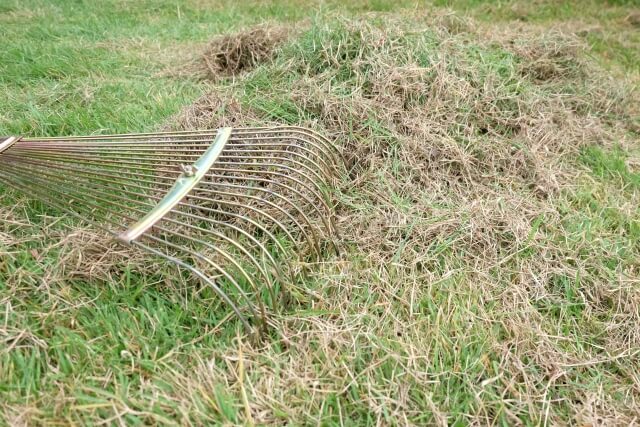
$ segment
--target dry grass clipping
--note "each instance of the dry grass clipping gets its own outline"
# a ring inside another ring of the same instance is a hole
[[[214,80],[222,76],[233,76],[252,69],[258,65],[272,59],[278,47],[288,38],[289,32],[287,27],[266,24],[241,32],[221,36],[212,40],[206,48],[199,61],[199,67],[203,72],[205,78]]]

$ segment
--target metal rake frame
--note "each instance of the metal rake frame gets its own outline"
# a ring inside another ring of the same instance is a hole
[[[340,173],[342,162],[340,152],[328,139],[309,129],[291,126],[251,128],[224,128],[213,130],[47,138],[0,137],[0,176],[6,184],[110,233],[121,243],[142,249],[182,267],[211,287],[233,311],[248,330],[254,330],[255,318],[266,328],[269,312],[277,309],[287,296],[286,285],[296,277],[295,267],[290,264],[291,256],[319,259],[325,248],[331,246],[337,250],[330,198],[327,191]]]

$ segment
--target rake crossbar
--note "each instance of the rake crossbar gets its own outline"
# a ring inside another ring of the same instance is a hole
[[[209,170],[222,151],[231,133],[232,128],[227,127],[219,130],[212,144],[193,165],[183,166],[183,173],[177,179],[174,185],[150,212],[126,231],[118,235],[118,239],[123,242],[129,244],[148,230],[177,205],[202,179]]]
[[[255,324],[266,325],[269,315],[286,300],[287,288],[301,270],[293,261],[318,259],[328,247],[336,248],[330,188],[342,169],[341,155],[330,141],[313,131],[301,127],[282,126],[255,128],[223,128],[214,130],[45,138],[0,137],[0,178],[3,183],[83,220],[111,234],[119,242],[160,257],[187,271],[207,285],[229,306],[245,327],[253,331]]]
[[[0,154],[8,149],[20,139],[20,137],[0,137]]]

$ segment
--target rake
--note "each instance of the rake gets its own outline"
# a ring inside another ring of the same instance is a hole
[[[340,153],[328,139],[311,130],[298,127],[285,126],[266,128],[222,128],[215,130],[92,136],[42,138],[0,137],[0,177],[5,184],[62,211],[78,217],[111,234],[120,243],[141,249],[171,262],[212,288],[231,309],[249,331],[255,331],[257,324],[266,327],[269,315],[288,300],[287,286],[300,275],[299,261],[318,259],[327,248],[336,250],[332,208],[328,191],[338,175],[341,163]]]

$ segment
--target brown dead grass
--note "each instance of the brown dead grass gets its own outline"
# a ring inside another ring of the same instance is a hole
[[[290,33],[288,27],[264,24],[245,31],[223,35],[214,39],[209,43],[204,52],[195,64],[195,72],[201,74],[204,79],[216,80],[222,76],[234,76],[252,69],[258,65],[273,58],[279,46],[286,41]]]

